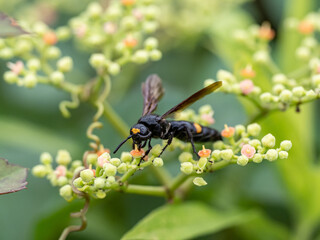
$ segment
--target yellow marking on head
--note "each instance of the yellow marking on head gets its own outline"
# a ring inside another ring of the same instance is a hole
[[[202,128],[199,124],[195,123],[193,123],[193,124],[195,128],[197,133],[201,133],[202,132]]]
[[[134,128],[132,128],[132,132],[135,134],[140,133],[140,129]]]

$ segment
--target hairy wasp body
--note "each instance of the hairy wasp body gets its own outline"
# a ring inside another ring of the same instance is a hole
[[[177,105],[161,116],[152,113],[156,108],[158,102],[162,96],[164,91],[163,90],[160,78],[156,75],[151,75],[142,86],[142,90],[144,98],[144,104],[143,115],[133,127],[131,127],[129,137],[122,142],[116,149],[114,153],[129,139],[132,138],[133,142],[133,149],[135,145],[140,149],[148,145],[148,149],[145,153],[145,157],[152,150],[151,139],[154,138],[158,138],[168,140],[166,145],[162,150],[159,156],[163,153],[166,148],[171,144],[173,138],[177,138],[183,141],[191,143],[194,153],[198,156],[193,142],[213,142],[222,139],[219,131],[209,127],[205,127],[197,123],[186,121],[180,121],[166,120],[167,117],[176,112],[185,108],[206,95],[212,92],[216,89],[221,86],[221,82],[216,82],[197,92],[182,102]]]

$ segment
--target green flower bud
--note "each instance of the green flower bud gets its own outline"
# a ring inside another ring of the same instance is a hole
[[[95,2],[91,2],[93,3],[90,3],[87,9],[87,12],[89,16],[93,18],[97,18],[101,15],[103,10],[102,9],[102,8],[99,3]]]
[[[193,157],[193,155],[191,153],[187,152],[182,152],[179,156],[179,158],[178,158],[181,163],[186,162],[192,161]]]
[[[260,100],[264,103],[270,103],[272,101],[272,97],[271,93],[267,92],[264,93],[260,95]]]
[[[279,154],[279,158],[282,159],[287,159],[288,157],[288,152],[284,151],[280,151]]]
[[[24,86],[28,88],[32,88],[36,86],[37,82],[37,78],[34,74],[30,73],[28,74],[24,77]]]
[[[104,188],[106,183],[106,179],[105,178],[97,177],[99,178],[95,178],[94,181],[94,187],[99,188]]]
[[[6,47],[0,50],[0,58],[7,59],[9,59],[13,57],[14,55],[14,54],[11,48]]]
[[[310,90],[306,92],[305,100],[313,100],[317,97],[316,93],[312,90]]]
[[[73,61],[71,57],[67,56],[65,57],[64,57],[58,60],[57,65],[58,70],[62,72],[66,72],[70,71],[73,67]]]
[[[312,78],[312,83],[316,86],[320,85],[320,74],[315,74],[317,75],[313,75]],[[319,64],[320,66],[320,63]]]
[[[52,74],[51,72],[50,79],[53,83],[57,85],[61,84],[64,80],[64,74],[62,72],[58,71],[54,71]]]
[[[182,172],[188,175],[192,173],[193,171],[193,164],[190,162],[182,162],[181,165],[180,169],[181,171]]]
[[[117,172],[117,167],[113,165],[110,163],[105,163],[103,166],[104,171],[107,177],[108,176],[115,176]]]
[[[90,166],[90,164],[95,165],[97,164],[97,160],[98,156],[96,153],[89,153],[87,156],[87,162]]]
[[[252,161],[256,163],[261,163],[263,159],[263,156],[261,154],[257,153],[253,156]]]
[[[155,147],[154,145],[151,151],[151,154],[155,156],[159,156],[162,150],[162,146],[160,144],[156,144]]]
[[[47,25],[42,22],[38,22],[34,23],[34,24],[32,28],[33,32],[34,32],[41,35],[45,33],[45,31],[46,33],[48,29]]]
[[[269,149],[266,154],[265,157],[267,160],[272,161],[276,160],[278,158],[278,154],[277,150],[273,149]]]
[[[90,56],[89,62],[92,67],[96,68],[100,68],[105,66],[106,60],[105,55],[100,53],[95,53]]]
[[[118,166],[117,170],[120,174],[124,174],[127,170],[127,164],[126,163],[122,163]]]
[[[260,95],[261,93],[261,88],[257,86],[254,86],[253,91],[252,89],[252,94],[255,95]]]
[[[278,95],[285,89],[284,85],[281,84],[277,84],[273,86],[272,90],[274,94]]]
[[[247,127],[247,133],[252,136],[255,137],[259,135],[261,130],[261,126],[259,124],[255,123],[251,124],[250,123]]]
[[[297,48],[296,52],[296,56],[300,59],[305,60],[309,59],[309,58],[311,54],[311,52],[309,48],[307,47],[302,46],[298,48]]]
[[[73,182],[73,184],[77,189],[78,187],[78,189],[83,187],[84,185],[83,181],[81,177],[76,178]]]
[[[223,141],[217,141],[213,143],[213,148],[219,150],[223,148],[224,146],[224,145]]]
[[[193,183],[197,186],[202,186],[207,185],[207,182],[201,177],[196,177],[195,179],[194,177]]]
[[[41,65],[39,59],[33,58],[29,60],[28,59],[27,65],[30,70],[35,71],[39,69]]]
[[[150,37],[146,39],[144,43],[145,48],[148,50],[152,50],[157,48],[158,46],[158,41],[157,39],[153,37]]]
[[[220,154],[220,155],[223,160],[227,160],[228,161],[232,159],[233,155],[233,151],[230,149],[225,149],[227,150],[222,150]]]
[[[216,81],[212,79],[206,79],[204,82],[204,87],[206,87],[214,83]]]
[[[202,106],[199,108],[199,114],[213,114],[214,112],[211,106],[212,105],[207,104]]]
[[[57,180],[57,185],[59,186],[63,186],[67,184],[68,182],[68,181],[67,177],[63,176],[60,176]]]
[[[72,196],[72,189],[71,185],[67,184],[60,188],[59,192],[60,196],[61,196],[67,200],[71,200],[70,199]]]
[[[111,5],[108,9],[107,13],[108,15],[111,19],[115,19],[119,17],[122,13],[122,12],[121,8],[117,5]]]
[[[8,71],[4,73],[4,80],[8,83],[10,84],[17,83],[19,78],[18,78],[17,74],[11,71]]]
[[[14,48],[14,50],[15,54],[20,55],[28,53],[32,50],[32,45],[30,41],[25,39],[19,39]]]
[[[130,163],[132,161],[132,157],[130,153],[128,152],[123,152],[122,151],[121,156],[120,158],[122,162],[125,162]]]
[[[89,36],[86,40],[86,43],[91,46],[98,46],[103,44],[105,40],[104,36],[98,33],[94,34],[93,34]]]
[[[66,150],[59,150],[56,157],[56,162],[60,165],[67,165],[71,162],[71,158],[70,153]]]
[[[110,63],[108,67],[108,70],[111,75],[115,75],[119,74],[120,70],[120,65],[117,63]]]
[[[312,48],[316,47],[317,43],[317,40],[313,37],[307,37],[303,40],[302,44],[308,48]]]
[[[272,81],[276,84],[284,84],[286,83],[288,79],[287,78],[284,74],[277,74],[272,77]]]
[[[146,20],[147,19],[153,19],[157,17],[155,16],[157,16],[159,12],[159,8],[154,5],[150,5],[152,6],[149,6],[146,8],[144,13],[145,13]]]
[[[242,43],[246,43],[248,39],[248,35],[247,32],[241,29],[236,29],[233,33],[233,37],[237,42]]]
[[[139,64],[142,64],[148,61],[149,55],[147,51],[145,50],[139,50],[135,52],[132,58],[132,61]]]
[[[60,57],[61,56],[61,52],[60,49],[55,46],[51,46],[47,48],[44,55],[48,58],[51,59],[55,59]]]
[[[299,87],[294,87],[292,90],[292,92],[294,96],[299,98],[305,95],[306,91],[305,90],[302,86],[297,86]]]
[[[257,51],[253,56],[253,60],[258,63],[264,64],[269,62],[269,56],[268,52],[264,50],[259,50],[261,51]]]
[[[76,168],[80,167],[82,168],[82,161],[80,160],[74,160],[76,161],[72,161],[71,167],[74,169],[78,169]]]
[[[162,54],[161,51],[157,50],[158,49],[154,49],[150,51],[149,54],[151,60],[153,61],[157,61],[161,59],[162,58]]]
[[[268,134],[261,139],[262,145],[265,147],[271,148],[275,146],[276,139],[275,138],[273,135],[269,133],[270,134]]]
[[[224,81],[228,83],[235,83],[236,81],[236,80],[235,76],[231,73],[227,71],[223,70],[219,70],[217,73],[217,79],[221,81]]]
[[[59,29],[58,27],[56,31],[56,35],[58,39],[59,40],[66,40],[70,38],[71,34],[70,29],[67,27],[59,27]]]
[[[42,178],[46,176],[48,172],[46,167],[43,165],[37,165],[33,167],[32,170],[32,174],[36,177]]]
[[[143,22],[143,29],[146,33],[150,34],[154,32],[155,32],[158,27],[158,23],[154,21],[147,21]]]
[[[104,191],[100,190],[99,189],[96,193],[96,197],[100,199],[102,199],[106,197],[106,193]]]
[[[243,166],[247,165],[247,164],[249,161],[248,157],[247,157],[243,155],[242,155],[238,157],[237,162],[238,165]]]
[[[162,167],[163,166],[163,162],[162,158],[157,157],[157,159],[156,157],[153,161],[153,165],[156,167]]]
[[[198,162],[197,164],[200,169],[204,169],[208,161],[207,158],[201,157]]]
[[[43,152],[40,157],[40,162],[44,164],[44,165],[48,165],[52,163],[52,158],[51,154],[47,152]]]
[[[117,167],[120,166],[121,162],[122,161],[118,158],[111,158],[110,161],[111,164]]]
[[[281,92],[279,97],[282,102],[286,102],[286,103],[291,101],[292,99],[293,94],[292,93],[290,90],[284,89],[286,90],[284,90]]]
[[[94,179],[94,171],[93,173],[92,169],[85,169],[80,172],[80,176],[83,182],[88,183]]]
[[[261,142],[257,139],[252,139],[254,140],[250,140],[249,143],[249,144],[255,148],[256,149],[261,146]]]
[[[240,135],[245,132],[246,129],[245,128],[243,125],[236,125],[235,127],[235,131],[236,135]]]
[[[281,142],[280,145],[281,150],[288,151],[290,150],[292,146],[292,142],[288,140],[285,140]]]
[[[212,153],[212,158],[215,160],[220,160],[220,156],[221,152],[220,150],[214,150]]]
[[[130,30],[134,29],[137,25],[138,22],[137,21],[135,17],[131,16],[125,16],[127,17],[123,17],[121,21],[121,25],[123,29],[124,28],[126,30]]]

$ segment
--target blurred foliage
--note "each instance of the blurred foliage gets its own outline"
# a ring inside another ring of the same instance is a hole
[[[196,89],[202,88],[202,81],[195,81],[213,77],[218,69],[225,68],[233,69],[239,60],[230,37],[233,29],[244,28],[256,20],[260,23],[268,19],[278,31],[278,36],[271,44],[277,48],[273,54],[286,73],[295,70],[297,62],[293,56],[300,40],[291,32],[286,32],[278,20],[287,17],[296,17],[300,20],[309,11],[319,6],[319,2],[308,0],[280,1],[255,1],[243,3],[239,1],[206,1],[201,5],[195,4],[198,0],[190,1],[173,1],[165,0],[160,3],[164,8],[165,13],[159,34],[160,48],[165,50],[161,61],[134,68],[130,66],[115,80],[114,87],[110,97],[112,104],[122,118],[130,125],[134,124],[140,115],[142,104],[140,85],[147,75],[155,72],[163,78],[166,94],[159,107],[157,112],[162,113]],[[248,211],[254,209],[257,214],[251,222],[233,226],[212,235],[210,231],[202,239],[319,239],[320,208],[319,129],[317,122],[319,118],[319,102],[302,106],[302,110],[298,115],[293,109],[271,115],[261,121],[265,133],[271,132],[279,139],[290,139],[294,145],[289,159],[275,164],[263,163],[259,166],[251,165],[244,168],[233,166],[208,176],[209,187],[195,189],[186,197],[210,205],[218,211]],[[30,168],[38,162],[39,153],[45,150],[53,154],[59,149],[67,149],[80,160],[83,149],[87,149],[88,141],[84,133],[94,111],[86,105],[73,111],[72,118],[63,119],[57,106],[66,95],[46,86],[42,86],[29,90],[18,88],[0,81],[0,143],[1,155],[14,163]],[[69,213],[79,208],[79,202],[68,204],[58,196],[57,190],[53,190],[49,183],[29,177],[28,189],[14,194],[1,196],[0,219],[0,239],[57,239],[63,227],[70,221]],[[153,197],[130,195],[117,193],[109,198],[93,202],[88,214],[88,227],[84,232],[72,234],[69,239],[119,239],[140,220],[156,208],[164,204],[164,200]],[[58,14],[52,26],[60,25],[84,9],[88,1],[64,1],[54,0],[49,4],[43,1],[0,1],[2,9],[13,16],[23,19],[41,18],[41,3]],[[222,129],[223,124],[233,125],[247,122],[246,111],[250,111],[250,106],[233,96],[217,93],[207,97],[205,103],[210,103],[215,111],[216,129]],[[72,42],[62,43],[62,51],[77,59],[74,72],[69,75],[72,80],[94,75],[87,62],[88,56],[75,48]],[[104,144],[113,150],[122,137],[105,121],[105,126],[99,133]],[[133,182],[144,182],[157,183],[151,176],[143,172],[134,177]],[[174,174],[179,168],[179,164],[173,160],[164,164]],[[270,86],[270,76],[266,75],[260,79],[261,85]],[[205,17],[198,19],[192,18],[194,12],[204,12]],[[178,152],[169,153],[168,158],[177,159]],[[6,71],[5,61],[1,61],[0,72]],[[197,109],[203,102],[194,104],[193,108]]]

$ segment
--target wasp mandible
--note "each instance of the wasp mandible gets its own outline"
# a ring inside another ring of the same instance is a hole
[[[166,118],[172,116],[172,114],[186,108],[198,100],[211,93],[223,85],[221,81],[215,82],[208,86],[200,90],[172,108],[160,117],[160,115],[152,114],[156,109],[159,101],[162,97],[164,93],[161,80],[157,75],[153,74],[148,77],[146,81],[142,85],[142,93],[144,98],[143,111],[142,116],[135,125],[131,127],[129,136],[122,142],[118,146],[113,153],[116,153],[123,144],[132,137],[133,143],[133,149],[136,145],[139,150],[147,145],[149,146],[144,156],[148,155],[152,148],[151,142],[152,138],[159,138],[164,140],[168,140],[166,144],[159,155],[159,157],[172,142],[173,138],[177,138],[183,141],[191,143],[194,153],[199,157],[194,145],[194,142],[213,142],[222,139],[220,133],[215,129],[203,126],[197,123],[186,121],[182,121],[166,120]]]

